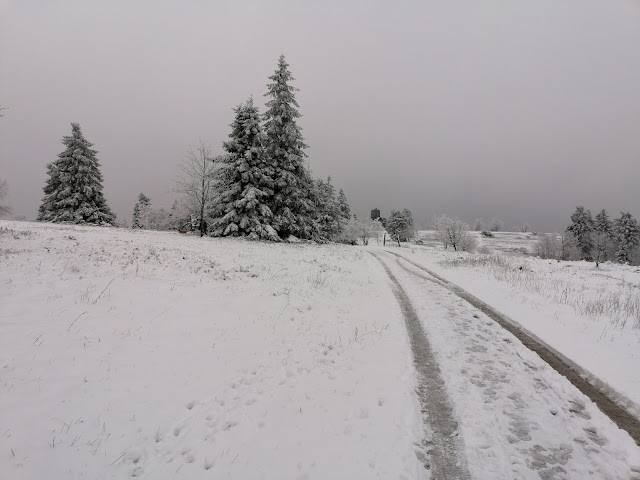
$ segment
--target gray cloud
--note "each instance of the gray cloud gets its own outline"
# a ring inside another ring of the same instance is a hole
[[[0,8],[0,104],[11,107],[0,121],[0,176],[10,181],[13,209],[34,218],[45,179],[45,166],[63,149],[59,139],[70,131],[69,122],[78,121],[101,155],[106,198],[119,217],[129,220],[138,192],[145,191],[157,205],[171,205],[171,179],[187,147],[203,138],[217,150],[228,134],[234,106],[253,94],[259,104],[280,53],[285,53],[296,79],[311,167],[317,176],[333,175],[335,185],[344,188],[355,210],[363,215],[376,206],[386,215],[391,208],[409,207],[420,224],[441,212],[466,218],[499,216],[510,227],[528,220],[537,231],[561,229],[579,202],[594,211],[606,207],[614,216],[622,208],[640,216],[640,49],[640,5],[637,0],[566,0],[411,2],[184,1],[186,2],[6,1]]]

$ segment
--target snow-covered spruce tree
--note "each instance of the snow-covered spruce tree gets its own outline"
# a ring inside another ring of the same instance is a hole
[[[401,241],[406,241],[414,236],[415,232],[413,218],[411,213],[407,208],[402,211],[398,211],[392,210],[388,220],[386,222],[386,229],[391,236],[391,238],[397,241],[399,247]]]
[[[335,189],[331,182],[331,177],[328,177],[326,181],[319,179],[315,181],[314,197],[315,203],[315,218],[322,237],[328,239],[335,239],[339,234],[344,226],[345,220],[341,217],[338,202],[335,193]]]
[[[264,115],[264,128],[266,139],[266,152],[269,164],[273,169],[273,195],[269,197],[268,204],[273,214],[273,226],[281,238],[287,238],[291,235],[306,239],[316,238],[320,235],[314,217],[313,181],[304,161],[306,145],[296,120],[300,115],[295,97],[296,88],[288,84],[294,80],[283,55],[279,58],[277,70],[269,79],[273,82],[267,85],[268,91],[265,96],[270,98],[266,104],[267,109]]]
[[[596,215],[594,220],[593,227],[594,231],[598,232],[603,233],[611,237],[613,234],[613,228],[611,220],[609,218],[607,213],[605,209],[603,209]]]
[[[613,230],[612,223],[609,218],[607,212],[603,208],[595,217],[593,227],[594,232],[592,236],[593,242],[592,256],[598,267],[600,262],[612,258]]]
[[[636,219],[628,212],[621,212],[621,216],[614,221],[613,231],[614,231],[618,246],[616,253],[617,260],[621,263],[631,263],[634,249],[638,246],[640,239],[640,228]]]
[[[340,188],[337,199],[338,204],[338,208],[340,215],[345,221],[351,219],[351,211],[345,194],[342,188],[341,190]]]
[[[134,209],[132,223],[132,228],[145,228],[144,222],[141,221],[150,208],[151,202],[149,198],[143,193],[140,193],[138,198],[138,202],[135,204]]]
[[[210,215],[212,219],[209,232],[213,236],[246,236],[252,239],[261,239],[275,241],[281,240],[272,225],[273,221],[272,212],[266,202],[272,198],[274,182],[273,178],[274,168],[267,163],[263,146],[264,138],[260,124],[260,113],[250,98],[246,103],[238,106],[235,110],[235,118],[231,126],[230,140],[224,142],[223,147],[227,154],[217,160],[219,167],[216,171],[214,187],[216,194]]]
[[[567,227],[566,231],[571,233],[575,237],[581,252],[581,260],[592,260],[591,252],[593,247],[593,240],[592,235],[594,223],[591,214],[590,210],[585,210],[583,206],[577,206],[575,211],[571,216],[572,224]]]
[[[39,211],[38,220],[54,222],[67,222],[81,224],[113,225],[115,221],[115,216],[108,207],[103,195],[102,176],[99,162],[96,156],[97,152],[91,149],[92,144],[83,137],[79,124],[72,123],[72,135],[63,137],[62,143],[67,147],[65,151],[59,154],[57,160],[47,165],[48,180],[44,188],[44,196]]]

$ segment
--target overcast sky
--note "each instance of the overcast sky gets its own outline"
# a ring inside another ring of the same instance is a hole
[[[62,150],[61,137],[70,133],[70,122],[79,122],[86,137],[99,152],[107,201],[120,219],[130,219],[138,193],[145,192],[156,206],[171,206],[171,181],[187,148],[202,138],[218,153],[231,128],[232,108],[252,95],[262,109],[267,82],[283,52],[294,75],[311,168],[316,176],[332,175],[335,185],[344,189],[354,210],[363,216],[377,206],[385,217],[391,209],[410,208],[420,227],[441,211],[470,221],[476,217],[501,217],[508,229],[527,221],[539,232],[562,229],[577,204],[616,215],[622,208],[640,217],[640,0],[506,0],[332,1],[178,1],[0,0],[0,105],[9,106],[0,122],[0,177],[9,181],[14,211],[34,219],[42,196],[47,166]]]

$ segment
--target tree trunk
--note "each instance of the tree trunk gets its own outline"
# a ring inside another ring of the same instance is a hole
[[[204,218],[204,200],[203,198],[203,203],[201,207],[200,218],[200,237],[202,237],[204,236],[205,224],[203,216]]]

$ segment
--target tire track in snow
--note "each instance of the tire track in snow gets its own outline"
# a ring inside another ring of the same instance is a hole
[[[529,349],[537,354],[556,371],[567,379],[579,390],[591,400],[619,427],[627,432],[639,446],[640,444],[640,421],[632,415],[588,380],[589,375],[577,365],[567,359],[562,357],[549,346],[537,339],[495,309],[463,289],[421,265],[397,253],[384,250],[398,258],[398,264],[408,272],[415,276],[434,283],[439,284],[481,311],[518,339]],[[421,275],[403,266],[399,260],[403,260],[426,273],[431,277]]]
[[[457,296],[440,280],[423,275],[398,261],[398,266],[388,261],[387,268],[393,273],[411,302],[423,329],[428,332],[431,348],[450,402],[453,421],[459,422],[458,429],[460,436],[459,450],[471,478],[478,479],[567,480],[577,478],[640,479],[640,451],[633,440],[607,417],[583,394],[548,364],[499,324],[464,299]]]
[[[469,479],[470,477],[466,464],[466,460],[462,454],[462,443],[457,431],[458,426],[453,417],[452,409],[439,368],[420,321],[406,293],[396,278],[383,260],[377,255],[370,252],[381,264],[392,282],[392,289],[402,311],[409,336],[418,382],[417,392],[425,425],[425,439],[423,445],[426,454],[431,460],[425,457],[420,459],[425,462],[425,468],[430,469],[434,479]]]

